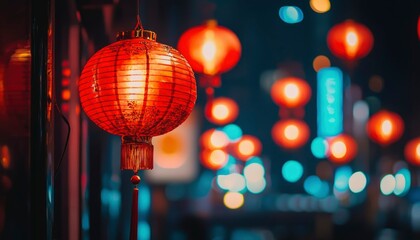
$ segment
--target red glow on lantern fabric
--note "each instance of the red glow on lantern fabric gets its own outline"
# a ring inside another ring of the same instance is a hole
[[[83,69],[79,82],[79,93],[81,104],[86,114],[96,125],[110,133],[122,136],[121,169],[131,169],[135,171],[142,169],[153,169],[153,147],[151,143],[151,137],[163,134],[172,130],[181,124],[190,115],[196,100],[196,86],[194,74],[186,59],[176,50],[166,45],[158,43],[152,35],[152,39],[143,37],[120,40],[101,49],[90,58]]]
[[[233,68],[239,60],[241,53],[241,45],[239,39],[232,31],[225,27],[217,25],[217,21],[211,20],[203,25],[194,27],[189,29],[181,35],[178,44],[178,49],[185,57],[189,62],[194,71],[211,76],[216,76]]]
[[[302,79],[295,77],[288,77],[281,79],[277,80],[271,87],[271,96],[273,100],[277,105],[289,108],[296,108],[304,106],[310,100],[311,94],[311,89],[308,83]]]
[[[351,61],[359,59],[365,57],[371,50],[373,46],[374,40],[373,35],[369,29],[364,25],[356,22],[352,20],[347,20],[343,22],[338,24],[337,24],[330,29],[327,35],[327,43],[328,47],[333,54],[337,57],[342,59]]]
[[[262,145],[261,141],[257,138],[251,135],[243,135],[239,141],[235,142],[232,146],[233,150],[232,151],[235,156],[239,159],[243,161],[245,161],[254,156],[258,156],[261,153],[262,149]]]
[[[356,156],[358,151],[358,147],[356,141],[350,136],[345,134],[341,134],[337,136],[329,139],[328,140],[328,159],[332,162],[339,165],[349,163]]]
[[[416,166],[420,166],[420,137],[419,137],[411,140],[407,143],[404,149],[404,154],[407,161],[412,164]]]
[[[213,170],[218,170],[225,166],[228,160],[228,153],[223,150],[219,149],[209,150],[211,149],[206,149],[201,152],[200,157],[202,165],[207,168]]]
[[[205,115],[208,120],[212,123],[219,125],[225,125],[234,121],[238,117],[239,109],[237,103],[233,100],[229,98],[224,97],[220,97],[209,101],[206,105],[205,108]]]
[[[281,147],[288,149],[296,149],[301,147],[308,141],[310,134],[310,130],[308,126],[304,121],[293,119],[288,119],[286,120],[281,120],[276,123],[273,127],[271,131],[272,137],[275,143]]]
[[[402,136],[404,129],[404,123],[401,117],[397,114],[393,112],[383,110],[378,112],[371,116],[367,123],[366,128],[367,134],[370,139],[377,143],[385,146],[397,141]]]

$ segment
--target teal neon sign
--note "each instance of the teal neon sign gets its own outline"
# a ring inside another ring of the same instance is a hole
[[[318,132],[318,136],[323,137],[328,137],[335,136],[339,134],[343,131],[343,75],[341,70],[335,67],[330,67],[328,68],[324,68],[318,71],[317,76],[317,116]]]

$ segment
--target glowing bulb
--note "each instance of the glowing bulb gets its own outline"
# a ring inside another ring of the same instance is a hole
[[[229,140],[225,133],[221,131],[216,130],[211,134],[210,141],[211,145],[215,148],[222,148],[228,145],[229,141]]]
[[[217,104],[219,105],[214,106],[212,110],[212,114],[214,117],[215,118],[219,120],[223,120],[227,118],[229,115],[229,110],[227,106],[222,104]]]
[[[230,209],[237,209],[241,207],[244,203],[244,198],[242,194],[237,192],[227,192],[224,196],[223,201],[225,206]]]
[[[284,133],[285,137],[289,140],[294,140],[298,138],[299,134],[299,130],[297,126],[293,125],[290,125],[285,128]]]
[[[396,186],[396,181],[394,176],[390,174],[384,176],[381,181],[380,184],[380,189],[382,193],[382,194],[386,195],[390,195],[394,190]]]
[[[381,131],[383,134],[383,135],[387,136],[391,135],[392,131],[392,125],[391,121],[387,119],[388,120],[384,120],[381,125]]]
[[[210,61],[211,61],[215,58],[216,52],[216,46],[214,42],[212,41],[206,41],[203,45],[201,51],[202,54],[205,60]]]
[[[299,89],[297,85],[292,83],[290,83],[286,85],[284,89],[285,93],[285,96],[290,99],[294,99],[298,98],[299,94]]]
[[[349,46],[353,47],[357,46],[359,41],[358,38],[357,34],[353,31],[349,31],[348,33],[347,31],[346,38],[346,42]]]
[[[310,6],[312,9],[314,11],[318,13],[324,13],[330,10],[331,6],[331,4],[329,0],[310,0]]]
[[[223,150],[217,149],[219,150],[213,150],[210,155],[210,162],[215,165],[217,165],[224,166],[228,159],[228,155]]]
[[[366,186],[367,182],[367,180],[365,174],[362,172],[358,171],[353,174],[352,175],[349,180],[349,186],[350,190],[354,193],[358,193],[364,190]]]
[[[331,153],[334,157],[338,158],[342,158],[346,155],[347,151],[347,148],[345,144],[341,141],[336,141],[338,142],[334,142],[331,146]]]
[[[419,158],[420,156],[420,143],[419,143],[416,148],[416,154]]]

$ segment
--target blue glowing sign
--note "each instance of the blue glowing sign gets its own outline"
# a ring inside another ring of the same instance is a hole
[[[323,137],[328,137],[335,136],[339,134],[343,131],[343,75],[340,69],[333,67],[325,68],[318,71],[317,76],[317,114],[318,132],[318,136]]]

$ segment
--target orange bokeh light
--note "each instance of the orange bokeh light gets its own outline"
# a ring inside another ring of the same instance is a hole
[[[226,134],[222,131],[213,128],[206,131],[201,135],[200,140],[201,145],[203,148],[212,150],[216,149],[220,149],[224,148],[229,144],[229,140]]]
[[[329,30],[327,37],[327,43],[328,47],[333,54],[338,57],[350,61],[359,59],[366,56],[372,49],[374,40],[373,35],[369,29],[365,26],[352,20],[347,20],[334,26]]]
[[[271,88],[271,96],[273,100],[277,105],[282,106],[289,108],[295,108],[304,106],[309,100],[311,96],[311,89],[308,83],[302,79],[294,77],[288,77],[286,78],[280,79],[275,82]]]
[[[233,144],[233,154],[239,159],[243,161],[247,160],[251,157],[256,156],[260,154],[262,149],[262,144],[259,139],[253,136],[249,135],[244,135],[240,140]]]
[[[404,149],[404,154],[407,161],[412,164],[416,166],[420,166],[420,137],[419,137],[409,141],[406,145]]]
[[[238,117],[239,109],[237,103],[233,100],[229,98],[223,97],[219,97],[208,102],[205,107],[205,115],[208,120],[213,123],[219,125],[225,125],[234,121]]]
[[[276,123],[273,127],[271,131],[272,137],[275,143],[280,146],[287,149],[296,149],[304,145],[308,141],[310,133],[310,129],[306,123],[302,121],[293,119],[287,120],[281,120]]]
[[[201,161],[202,165],[209,169],[214,170],[219,170],[227,163],[229,155],[223,150],[219,149],[212,150],[206,149],[201,152]]]
[[[323,55],[318,55],[318,56],[314,58],[313,63],[313,69],[317,72],[321,69],[326,67],[330,67],[331,66],[331,62],[330,62],[329,58]]]
[[[345,134],[342,134],[335,137],[328,139],[328,143],[329,147],[328,151],[328,157],[330,161],[336,164],[345,164],[349,162],[357,155],[358,149],[356,141],[350,136]]]
[[[402,119],[398,114],[388,111],[383,110],[378,112],[371,116],[367,123],[366,128],[367,134],[371,140],[382,145],[387,145],[392,143],[398,140],[402,136],[404,129],[404,123]]]

